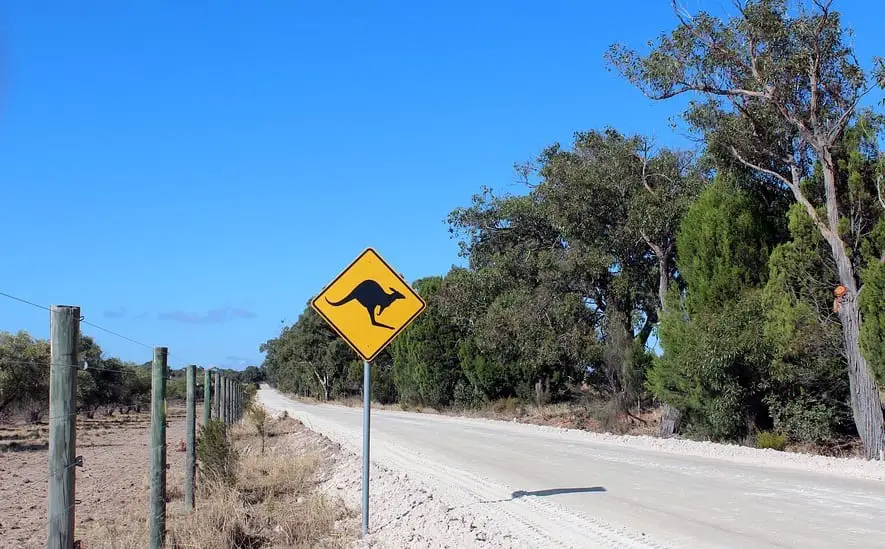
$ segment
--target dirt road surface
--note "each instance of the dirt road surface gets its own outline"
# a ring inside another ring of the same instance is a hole
[[[386,411],[372,411],[371,456],[373,464],[405,474],[428,487],[437,500],[445,501],[450,509],[467,507],[487,518],[485,527],[497,529],[475,543],[476,547],[673,548],[796,548],[809,549],[841,547],[885,548],[885,467],[880,463],[817,457],[686,441],[604,435],[512,423]],[[336,406],[317,406],[298,403],[265,386],[259,392],[259,398],[271,412],[286,411],[302,420],[310,428],[359,453],[362,439],[362,410]],[[389,485],[371,494],[370,508],[413,497],[412,488],[404,484],[401,493]],[[425,540],[445,533],[445,528],[428,522]],[[370,524],[370,531],[396,526]],[[492,543],[504,535],[510,541],[505,545]]]

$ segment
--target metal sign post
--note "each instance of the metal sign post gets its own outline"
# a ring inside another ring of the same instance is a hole
[[[363,396],[364,404],[363,427],[363,445],[362,496],[362,536],[364,537],[368,534],[369,500],[370,445],[370,426],[371,404],[371,367],[369,361],[364,361],[364,381]]]
[[[311,306],[364,361],[364,387],[362,509],[362,537],[368,535],[369,497],[371,384],[371,361],[405,329],[426,307],[425,302],[397,272],[379,256],[374,249],[368,248],[361,254],[311,301]]]

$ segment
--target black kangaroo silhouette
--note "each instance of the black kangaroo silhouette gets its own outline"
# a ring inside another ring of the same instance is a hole
[[[374,280],[369,279],[361,282],[344,298],[336,302],[332,302],[326,297],[326,301],[333,306],[341,306],[353,300],[357,300],[368,312],[372,325],[392,330],[396,328],[378,322],[375,318],[375,309],[380,307],[377,313],[380,316],[386,308],[398,299],[404,299],[404,295],[398,291],[391,287],[391,294],[385,292],[379,283]]]

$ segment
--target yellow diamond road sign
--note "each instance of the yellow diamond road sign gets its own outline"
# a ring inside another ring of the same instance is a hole
[[[370,247],[361,254],[321,292],[311,302],[312,308],[331,325],[334,330],[366,361],[371,361],[413,321],[426,307],[425,301]]]

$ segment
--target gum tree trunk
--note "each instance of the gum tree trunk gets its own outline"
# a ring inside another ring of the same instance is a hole
[[[661,313],[665,311],[666,296],[669,289],[669,261],[668,252],[648,240],[647,242],[655,254],[658,260],[659,272],[659,280],[658,289]],[[678,430],[681,417],[681,412],[670,404],[664,403],[664,409],[660,427],[659,436],[664,437],[669,437],[674,435]],[[658,314],[660,320],[664,314]]]
[[[832,157],[827,149],[821,151],[826,199],[828,232],[824,232],[824,236],[830,246],[840,282],[847,290],[839,310],[845,356],[847,360],[852,413],[860,437],[863,442],[865,458],[883,460],[885,452],[885,421],[877,386],[859,345],[860,321],[859,305],[857,300],[858,288],[853,266],[846,250],[844,243],[838,234],[839,215],[835,179],[835,168]]]
[[[842,269],[840,266],[840,280],[848,290],[840,305],[839,311],[845,354],[847,361],[852,413],[860,437],[863,442],[865,458],[883,460],[885,452],[885,421],[883,417],[882,405],[876,384],[868,367],[866,360],[861,351],[859,341],[860,315],[856,292],[842,280]],[[847,262],[847,256],[841,258]]]

